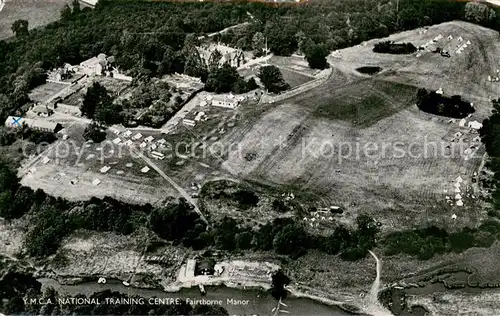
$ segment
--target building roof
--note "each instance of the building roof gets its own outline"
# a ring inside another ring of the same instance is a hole
[[[39,128],[51,130],[55,131],[57,128],[61,126],[59,123],[50,122],[45,120],[37,119],[32,119],[20,117],[9,116],[6,120],[5,122],[5,126],[13,128],[22,126],[24,124],[31,128]]]
[[[238,101],[234,96],[228,95],[213,95],[212,99],[211,99],[213,103],[215,101],[222,102],[239,103],[239,99]]]
[[[104,56],[104,59],[97,57],[93,57],[89,59],[80,63],[80,66],[85,67],[92,67],[98,64],[102,65],[100,66],[105,66],[106,64],[106,60]]]

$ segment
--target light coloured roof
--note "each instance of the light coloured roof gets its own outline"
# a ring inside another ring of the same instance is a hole
[[[9,116],[6,120],[5,122],[5,126],[8,127],[19,127],[25,124],[29,127],[32,128],[41,128],[51,130],[55,130],[59,124],[45,120],[41,119],[32,119],[20,117]]]

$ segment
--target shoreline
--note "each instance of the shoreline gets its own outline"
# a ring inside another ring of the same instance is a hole
[[[300,290],[293,286],[286,286],[290,298],[304,299],[308,299],[317,303],[337,308],[351,315],[370,315],[362,312],[362,308],[352,302],[345,302],[333,299],[329,297],[316,294],[306,291]],[[203,282],[202,286],[213,287],[224,287],[244,291],[250,291],[254,290],[264,292],[266,292],[271,289],[271,285],[263,282],[255,282],[244,280],[239,281],[231,280],[215,280],[211,282]],[[141,290],[157,290],[166,293],[178,293],[183,290],[197,288],[199,284],[188,284],[176,282],[172,282],[164,285],[160,283],[153,284],[144,282],[130,282],[130,285],[127,287],[123,285],[124,288],[131,288]],[[57,282],[61,285],[66,286],[75,286],[93,283],[97,280],[98,276],[67,276],[63,277],[51,276],[42,272],[36,279],[50,279]],[[112,281],[118,281],[121,283],[125,280],[115,277],[107,278]]]

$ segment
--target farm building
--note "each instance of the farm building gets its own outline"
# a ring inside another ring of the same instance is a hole
[[[233,95],[225,96],[227,95],[220,96],[216,95],[211,98],[211,105],[221,107],[230,108],[234,109],[234,108],[238,107],[240,101],[236,100]]]
[[[51,132],[55,133],[62,129],[62,125],[58,123],[50,122],[44,120],[32,119],[17,117],[9,116],[5,122],[5,126],[9,128],[17,128],[21,127],[25,125],[30,128],[35,130],[47,132]]]

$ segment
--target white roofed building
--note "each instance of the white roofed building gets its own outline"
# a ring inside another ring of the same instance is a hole
[[[62,129],[62,125],[58,123],[48,121],[40,119],[32,119],[20,117],[9,116],[5,122],[5,126],[9,128],[20,128],[24,125],[32,129],[45,132],[51,132],[55,133]]]
[[[239,106],[240,101],[233,96],[231,95],[214,95],[212,99],[211,100],[211,105],[220,107],[231,108],[233,109]]]

